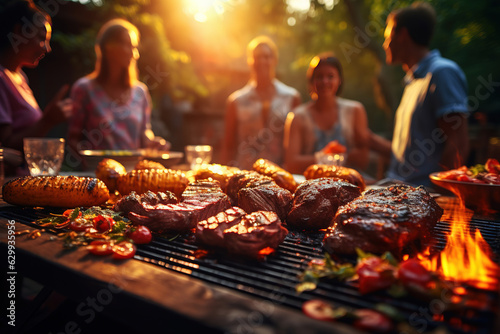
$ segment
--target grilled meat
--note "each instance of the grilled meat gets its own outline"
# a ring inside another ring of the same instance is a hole
[[[286,219],[287,225],[302,229],[323,229],[329,227],[339,207],[344,205],[361,195],[359,187],[345,181],[332,178],[321,178],[315,179],[307,180],[300,184],[294,195],[292,207]]]
[[[130,206],[135,205],[134,209],[129,211],[128,217],[135,223],[148,226],[151,230],[159,232],[171,232],[175,233],[186,232],[195,227],[198,221],[204,220],[230,208],[230,203],[228,197],[221,191],[218,181],[212,181],[204,180],[191,183],[182,194],[182,201],[179,203],[148,203],[142,202],[138,203],[132,199],[127,202]],[[116,207],[121,208],[123,204]]]
[[[155,169],[165,169],[165,167],[160,163],[155,161],[144,159],[139,161],[138,161],[134,168],[136,170]]]
[[[405,252],[412,253],[421,249],[419,243],[424,242],[431,237],[431,231],[444,212],[423,187],[414,188],[406,185],[399,185],[378,189],[369,190],[361,196],[344,206],[340,207],[334,219],[333,225],[329,227],[323,241],[325,249],[331,254],[355,254],[356,247],[368,252],[380,254],[389,251],[398,257]]]
[[[117,181],[120,175],[126,174],[126,170],[124,166],[119,162],[113,159],[105,158],[99,162],[96,168],[95,173],[96,177],[104,182],[108,189],[110,193],[114,193],[117,187]]]
[[[253,165],[253,170],[254,170],[263,175],[271,177],[275,181],[277,185],[288,190],[293,193],[297,189],[297,184],[291,173],[272,162],[266,159],[261,158],[256,161]]]
[[[198,170],[193,171],[193,175],[195,180],[204,180],[202,179],[210,180],[214,180],[219,181],[221,187],[225,192],[227,181],[233,174],[241,171],[237,167],[233,167],[217,164],[206,164],[197,169]]]
[[[248,186],[239,190],[238,195],[238,206],[249,213],[257,211],[274,211],[283,222],[285,220],[291,207],[293,196],[291,192],[275,184],[274,182],[261,184],[258,182],[251,182]]]
[[[144,193],[149,190],[154,192],[163,191],[170,191],[179,196],[182,194],[188,184],[188,179],[182,171],[167,169],[148,169],[144,170],[133,170],[123,175],[120,175],[117,184],[117,189],[121,195],[128,195],[132,190],[140,194]]]
[[[312,179],[324,177],[332,177],[342,179],[355,185],[359,187],[362,192],[365,188],[365,183],[363,178],[360,173],[353,169],[345,167],[339,166],[315,164],[308,167],[305,171],[303,175],[307,180]]]
[[[263,255],[273,252],[285,238],[289,231],[282,226],[279,218],[276,213],[268,211],[259,211],[244,215],[239,223],[224,231],[225,246],[229,253],[243,256],[251,258],[259,258]]]
[[[262,175],[257,172],[253,171],[241,171],[234,174],[228,179],[226,189],[226,193],[229,197],[233,205],[237,205],[238,201],[238,193],[241,189],[251,185],[255,186],[265,184],[274,183],[272,178]]]
[[[138,214],[144,214],[143,208],[143,204],[147,204],[153,206],[160,204],[174,204],[178,203],[177,197],[172,193],[168,191],[155,193],[148,191],[146,193],[139,195],[133,191],[128,195],[121,198],[114,206],[114,210],[118,212],[122,212],[127,215],[130,212],[134,212]]]
[[[232,207],[205,220],[198,222],[195,234],[197,243],[212,247],[221,248],[225,247],[224,240],[224,230],[225,230],[239,223],[241,219],[246,213],[244,210],[238,207]]]
[[[159,204],[155,205],[143,204],[140,213],[130,212],[127,217],[135,224],[145,225],[153,231],[161,233],[165,232],[170,233],[180,233],[187,232],[195,227],[197,223],[231,207],[229,200],[225,194],[221,193],[215,193],[210,197],[206,197],[198,199],[192,198],[177,204]]]

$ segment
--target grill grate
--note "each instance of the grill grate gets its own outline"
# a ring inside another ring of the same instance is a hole
[[[297,294],[295,290],[299,275],[305,268],[311,259],[324,257],[321,242],[322,234],[305,234],[291,232],[273,255],[261,262],[234,258],[227,254],[217,254],[211,253],[201,256],[197,246],[193,244],[192,237],[180,236],[172,240],[161,236],[156,236],[151,244],[139,245],[135,259],[157,265],[215,285],[234,290],[284,306],[299,310],[303,302],[312,299],[323,299],[335,305],[354,309],[371,308],[380,303],[385,303],[397,308],[401,315],[420,332],[446,325],[450,333],[489,333],[497,313],[498,294],[493,292],[467,288],[468,294],[476,294],[474,300],[480,300],[482,305],[466,305],[458,312],[443,312],[443,307],[448,301],[444,298],[419,303],[416,299],[396,299],[385,293],[360,295],[355,282],[321,281],[316,290]],[[498,263],[500,251],[500,222],[477,219],[473,219],[470,224],[471,229],[478,228],[495,253],[495,259]],[[9,207],[7,211],[0,209],[0,217],[35,226],[31,222],[38,218],[45,217],[48,213],[43,211]],[[434,238],[436,242],[433,247],[438,250],[444,247],[446,240],[446,235],[450,230],[450,222],[440,221],[434,231]]]

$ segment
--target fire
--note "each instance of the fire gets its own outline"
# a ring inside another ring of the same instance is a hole
[[[469,224],[472,214],[463,207],[454,209],[451,221],[451,230],[447,236],[447,243],[443,251],[438,254],[430,255],[429,250],[418,256],[424,266],[429,270],[436,272],[449,281],[468,284],[478,288],[498,291],[499,276],[500,270],[499,266],[491,260],[494,256],[490,247],[477,228],[473,234],[470,230]]]

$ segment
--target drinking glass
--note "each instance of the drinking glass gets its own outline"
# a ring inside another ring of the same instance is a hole
[[[212,147],[209,145],[189,145],[185,147],[186,158],[186,162],[190,165],[191,170],[195,170],[204,164],[210,163],[212,158]]]
[[[23,143],[24,145],[24,153],[28,168],[31,176],[48,175],[50,176],[58,174],[60,170],[64,156],[64,148],[65,140],[62,138],[25,138]]]

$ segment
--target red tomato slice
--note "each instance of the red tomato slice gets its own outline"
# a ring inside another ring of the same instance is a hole
[[[136,244],[146,244],[152,241],[152,235],[150,230],[146,226],[140,225],[139,226],[135,226],[132,231],[128,233],[128,237]]]
[[[358,278],[359,285],[358,289],[361,294],[366,294],[372,292],[389,288],[394,283],[395,279],[394,272],[396,268],[379,258],[375,257],[370,257],[361,260],[361,262],[357,265],[356,269],[359,279]]]
[[[100,256],[109,255],[113,254],[113,249],[111,243],[107,241],[99,240],[94,240],[85,248],[92,254]]]
[[[99,215],[100,216],[96,216],[93,220],[94,227],[99,231],[103,232],[111,230],[112,228],[116,223],[112,218],[107,216]]]
[[[485,168],[489,173],[500,174],[500,163],[495,159],[488,159],[485,164]]]
[[[398,278],[402,283],[406,285],[411,284],[416,284],[425,287],[431,282],[432,276],[430,272],[417,260],[413,259],[409,259],[409,260],[402,262],[399,266],[397,273]]]
[[[132,243],[128,241],[123,241],[119,243],[114,245],[113,245],[112,249],[113,253],[112,257],[115,259],[127,259],[132,258],[135,254],[136,250],[136,246]]]
[[[332,307],[327,303],[320,300],[315,299],[304,302],[302,305],[302,309],[305,315],[311,318],[318,320],[326,321],[330,321],[334,320]]]
[[[86,231],[89,228],[93,227],[92,223],[86,220],[87,219],[78,218],[70,222],[69,227],[72,230],[78,232]]]
[[[365,331],[371,333],[385,333],[391,331],[393,326],[392,321],[388,317],[381,313],[370,309],[360,309],[353,312],[359,318],[354,321],[353,325],[357,328]]]

